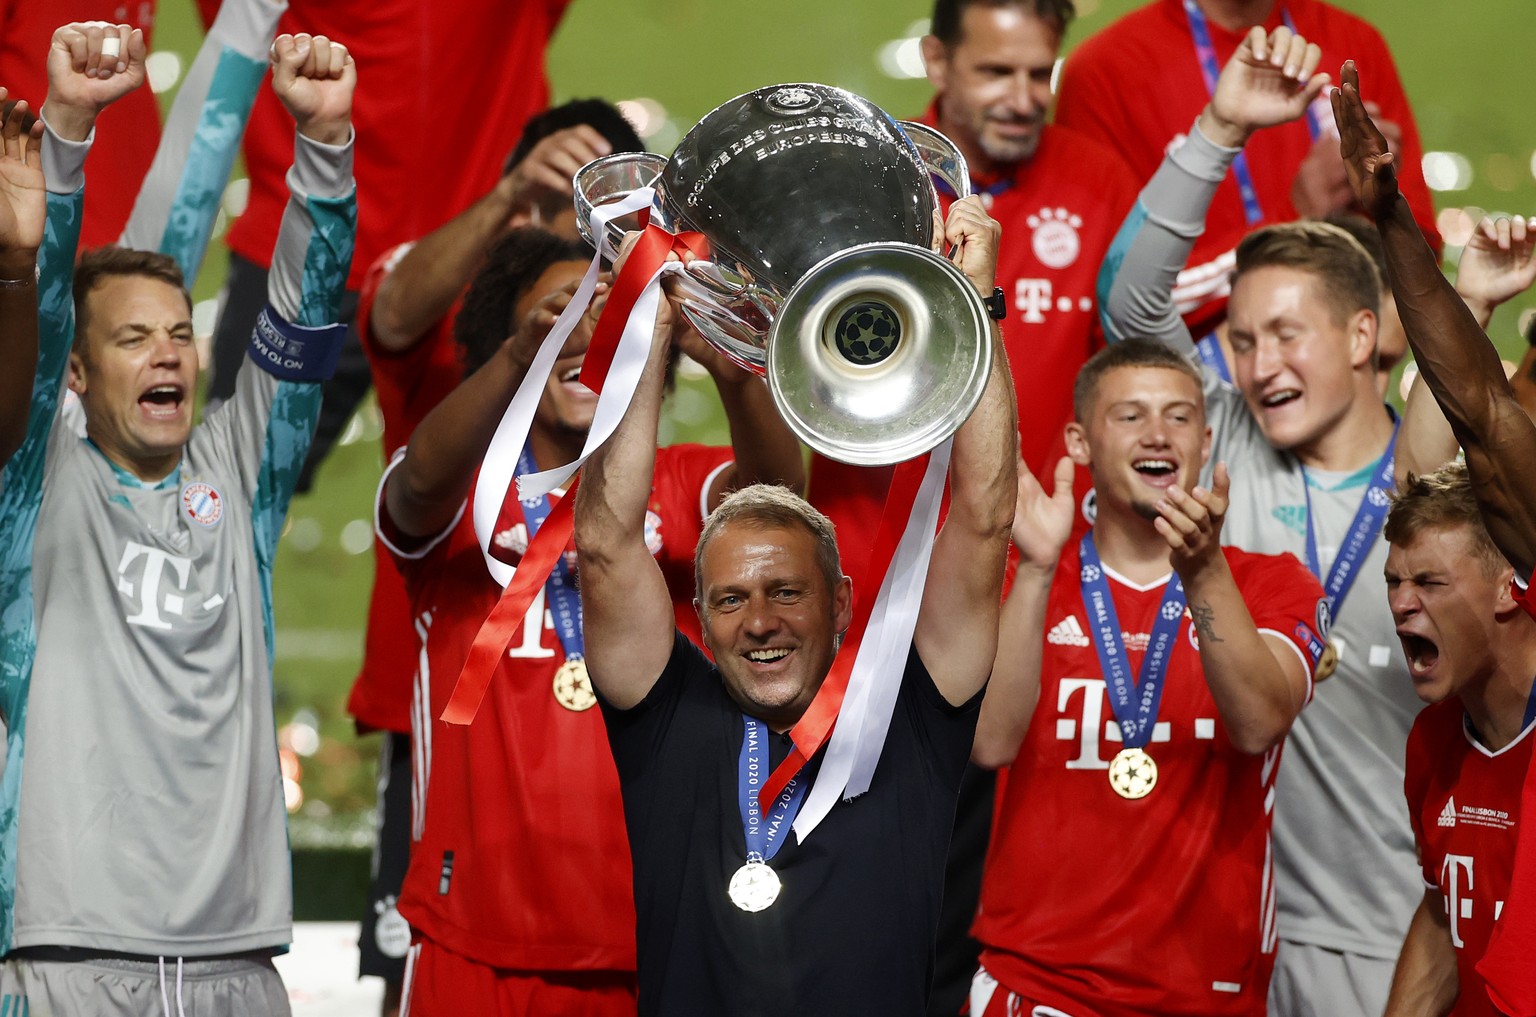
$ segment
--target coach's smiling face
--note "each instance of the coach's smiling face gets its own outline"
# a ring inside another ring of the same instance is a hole
[[[158,481],[170,473],[179,462],[192,427],[192,407],[199,362],[193,339],[192,313],[184,292],[164,280],[142,275],[110,275],[98,282],[85,297],[76,343],[70,359],[70,387],[82,400],[90,439],[110,461],[144,481]]]

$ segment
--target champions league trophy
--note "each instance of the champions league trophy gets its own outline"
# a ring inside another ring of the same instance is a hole
[[[708,241],[710,256],[669,277],[667,285],[699,332],[728,359],[767,378],[776,406],[796,435],[820,454],[854,465],[889,464],[913,458],[947,439],[978,405],[991,365],[991,323],[981,298],[963,272],[930,248],[938,202],[934,177],[962,196],[971,192],[964,158],[948,139],[923,125],[897,122],[874,104],[847,91],[812,83],[765,87],[731,100],[710,113],[685,135],[670,160],[648,153],[621,153],[588,163],[574,178],[578,221],[586,240],[614,256],[624,228],[612,223],[603,238],[591,235],[591,210],[647,185],[656,189],[649,220],[671,232],[697,231]]]

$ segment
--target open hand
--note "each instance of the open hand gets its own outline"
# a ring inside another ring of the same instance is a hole
[[[324,37],[301,33],[296,35],[282,34],[275,39],[270,50],[274,91],[295,119],[300,133],[314,141],[331,145],[343,145],[350,139],[352,98],[356,83],[356,66],[345,46]]]
[[[1013,543],[1020,553],[1020,568],[1027,567],[1041,574],[1052,573],[1072,530],[1076,508],[1073,494],[1074,464],[1070,458],[1063,456],[1055,465],[1052,493],[1048,494],[1021,459],[1017,465],[1017,497],[1012,532]]]
[[[581,124],[553,133],[537,142],[524,158],[498,184],[513,210],[521,210],[551,199],[565,199],[568,205],[573,195],[573,177],[585,164],[612,153],[612,146],[600,132],[588,124]]]
[[[1463,250],[1456,279],[1456,289],[1471,310],[1484,324],[1497,306],[1531,288],[1536,281],[1536,219],[1528,220],[1519,216],[1510,217],[1484,217]]]
[[[1255,130],[1299,119],[1330,79],[1326,73],[1315,73],[1321,58],[1321,49],[1283,24],[1267,34],[1262,27],[1252,27],[1222,71],[1201,128],[1214,143],[1238,148]]]
[[[1395,157],[1386,138],[1373,122],[1360,95],[1358,70],[1352,60],[1345,63],[1341,72],[1342,86],[1333,92],[1331,99],[1340,139],[1340,151],[1352,189],[1361,205],[1371,216],[1379,221],[1387,217],[1398,197]]]
[[[1197,486],[1188,492],[1177,486],[1170,488],[1167,497],[1157,503],[1158,516],[1153,525],[1170,546],[1170,562],[1177,573],[1187,581],[1203,568],[1221,557],[1220,532],[1229,501],[1230,476],[1224,463],[1218,463],[1214,471],[1212,488],[1207,490]]]
[[[109,105],[144,83],[146,48],[142,31],[125,24],[114,25],[104,22],[75,22],[60,27],[53,35],[47,60],[49,92],[41,114],[47,123],[62,139],[83,142],[88,136],[99,113]]]
[[[26,271],[26,264],[35,264],[35,255],[42,242],[46,217],[46,192],[40,157],[40,144],[44,128],[41,121],[34,121],[30,130],[23,130],[22,125],[28,118],[27,103],[21,101],[13,104],[0,125],[0,259],[18,256],[18,267]],[[6,98],[6,90],[0,87],[0,103]],[[21,278],[6,273],[3,278]]]

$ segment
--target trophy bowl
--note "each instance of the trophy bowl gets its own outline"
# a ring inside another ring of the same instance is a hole
[[[782,84],[755,90],[718,106],[685,135],[670,159],[636,152],[610,156],[586,165],[574,178],[578,221],[587,240],[611,255],[630,222],[609,223],[604,236],[592,235],[591,209],[648,185],[655,190],[649,219],[672,232],[695,231],[705,236],[710,253],[666,281],[690,322],[724,357],[767,378],[777,407],[795,435],[820,454],[855,465],[889,464],[922,454],[954,432],[979,402],[991,364],[991,325],[980,296],[962,272],[932,249],[939,202],[935,178],[959,196],[970,192],[964,157],[941,133],[920,125],[899,123],[870,101],[843,90],[819,84]]]

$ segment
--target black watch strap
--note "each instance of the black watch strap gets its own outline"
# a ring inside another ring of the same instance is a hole
[[[1006,318],[1007,310],[1007,305],[1004,292],[1001,287],[995,287],[990,297],[984,298],[983,302],[987,308],[989,314],[994,320],[1001,321]]]

